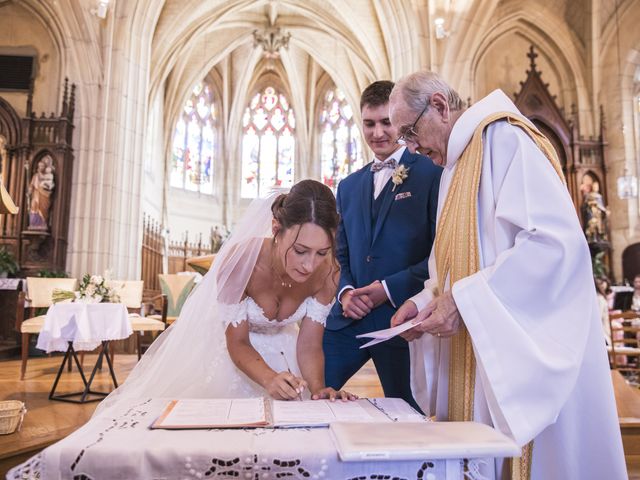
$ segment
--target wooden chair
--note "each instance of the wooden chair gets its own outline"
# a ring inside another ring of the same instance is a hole
[[[167,325],[172,324],[178,317],[183,305],[194,287],[195,283],[195,276],[187,274],[185,275],[177,274],[158,274],[162,294],[167,296],[167,310],[166,321]]]
[[[139,360],[141,358],[143,346],[141,338],[147,331],[152,334],[163,331],[166,327],[166,295],[163,301],[165,307],[163,313],[159,316],[153,315],[145,316],[145,310],[143,307],[143,295],[144,281],[109,281],[110,286],[116,290],[120,297],[120,301],[127,307],[132,328],[136,337],[136,348]]]
[[[635,375],[640,374],[640,313],[633,311],[623,311],[625,312],[610,313],[609,318],[609,322],[611,333],[611,344],[607,346],[611,368],[623,372],[629,372]]]
[[[30,335],[35,334],[39,334],[43,327],[46,315],[36,316],[36,309],[43,308],[49,308],[52,304],[52,296],[53,290],[57,288],[65,290],[76,291],[78,283],[76,278],[49,278],[27,277],[27,294],[26,301],[29,305],[29,310],[28,318],[20,321],[18,327],[22,338],[21,355],[22,359],[21,370],[21,380],[23,380],[26,372],[26,367],[28,358]]]

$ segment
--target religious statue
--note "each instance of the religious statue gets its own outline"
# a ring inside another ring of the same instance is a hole
[[[591,183],[583,183],[583,203],[581,208],[583,219],[584,230],[588,243],[608,242],[608,237],[606,227],[606,219],[609,214],[608,210],[604,204],[603,198],[599,191],[599,184],[596,180]]]
[[[224,240],[223,236],[220,231],[218,226],[216,225],[212,231],[211,232],[212,252],[217,253],[220,249]]]
[[[28,191],[29,205],[29,221],[28,230],[36,230],[47,231],[49,227],[49,217],[51,205],[51,196],[55,188],[55,181],[53,159],[49,154],[38,161],[36,170],[31,178]]]

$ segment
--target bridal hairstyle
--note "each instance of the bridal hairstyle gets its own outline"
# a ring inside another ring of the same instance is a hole
[[[335,196],[329,187],[315,180],[302,180],[293,186],[289,193],[279,195],[274,201],[271,207],[274,219],[279,223],[283,231],[295,226],[307,223],[312,223],[322,228],[330,239],[334,266],[338,267],[336,256],[336,246],[335,235],[339,222],[339,216],[337,212]],[[299,232],[293,242],[297,241]],[[292,248],[293,244],[286,251]]]

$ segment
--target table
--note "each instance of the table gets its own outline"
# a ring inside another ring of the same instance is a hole
[[[476,468],[484,460],[469,460],[466,464],[469,470],[463,473],[463,459],[441,460],[427,458],[417,461],[385,461],[341,462],[327,428],[303,428],[281,429],[267,428],[227,430],[218,429],[198,430],[152,430],[148,427],[163,411],[170,398],[144,399],[104,411],[68,437],[46,449],[26,462],[9,471],[7,479],[152,479],[195,479],[214,478],[248,480],[307,479],[336,480],[343,479],[356,480],[386,479],[405,480],[458,480],[483,478]]]
[[[55,351],[64,351],[65,355],[54,382],[48,399],[78,403],[84,403],[90,401],[98,401],[109,393],[91,391],[91,385],[98,369],[102,364],[103,357],[106,359],[114,386],[118,386],[110,357],[107,353],[109,341],[127,338],[133,333],[125,304],[117,303],[58,303],[48,309],[43,328],[38,337],[37,348],[44,350],[48,353]],[[55,395],[55,391],[62,373],[67,362],[71,365],[73,359],[83,380],[84,390],[79,392]],[[88,382],[77,356],[76,350],[92,350],[101,345],[100,352]],[[95,396],[89,399],[89,395]],[[79,401],[75,397],[80,396]]]

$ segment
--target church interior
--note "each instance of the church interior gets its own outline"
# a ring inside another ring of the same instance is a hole
[[[74,289],[86,274],[127,282],[127,309],[139,315],[132,337],[115,343],[113,362],[119,382],[123,380],[156,334],[174,321],[197,277],[183,272],[203,273],[251,201],[274,186],[287,188],[303,178],[317,179],[335,190],[341,180],[373,159],[363,138],[359,100],[361,91],[374,80],[396,80],[419,69],[436,71],[454,87],[468,106],[501,88],[550,140],[557,151],[592,257],[594,275],[620,292],[631,292],[640,268],[640,29],[640,0],[135,0],[0,0],[0,297],[0,400],[24,400],[28,410],[20,432],[0,436],[0,468],[1,474],[78,428],[90,417],[96,403],[81,405],[49,401],[48,392],[57,373],[61,389],[76,390],[82,382],[70,372],[57,372],[61,358],[35,349],[37,335],[54,288]],[[621,345],[610,357],[626,459],[631,478],[640,478],[640,349],[636,335],[634,345]],[[372,366],[367,366],[351,382],[355,392],[364,396],[382,395]],[[632,338],[639,329],[623,311],[621,337]],[[109,371],[99,372],[96,385],[110,388]],[[95,351],[83,363],[95,363]]]

